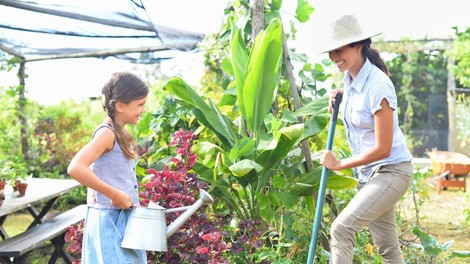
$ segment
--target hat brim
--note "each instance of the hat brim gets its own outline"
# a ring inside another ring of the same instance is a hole
[[[319,50],[320,50],[319,54],[323,54],[347,45],[353,43],[357,42],[374,37],[378,35],[382,34],[382,32],[373,32],[373,33],[361,35],[354,38],[347,39],[343,39],[339,41],[331,41],[327,43],[324,44]]]

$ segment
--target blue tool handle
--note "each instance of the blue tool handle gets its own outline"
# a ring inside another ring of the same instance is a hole
[[[341,93],[343,92],[338,92],[335,97],[335,101],[333,103],[332,108],[331,121],[330,126],[330,130],[328,136],[327,143],[327,147],[326,145],[327,150],[332,150],[332,146],[335,128],[339,110],[339,106],[341,103],[343,94]],[[333,131],[331,134],[330,131]]]
[[[309,250],[307,264],[311,264],[314,263],[314,257],[316,249],[319,228],[321,220],[323,204],[325,195],[327,179],[328,175],[328,169],[324,166],[323,166],[316,206],[314,220],[312,230],[312,234],[311,241],[309,246]],[[342,100],[342,92],[338,92],[335,97],[333,104],[331,117],[326,146],[327,150],[332,150],[332,146],[339,109],[339,106]]]

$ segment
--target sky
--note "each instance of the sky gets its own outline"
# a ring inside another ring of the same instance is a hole
[[[317,40],[312,37],[312,29],[322,24],[322,14],[350,11],[357,13],[368,19],[370,25],[374,26],[382,31],[381,38],[390,39],[399,39],[406,36],[414,38],[433,37],[445,38],[453,36],[452,26],[470,27],[470,17],[467,12],[468,7],[465,1],[457,0],[438,1],[434,0],[395,0],[391,1],[375,0],[358,0],[354,1],[336,0],[309,0],[310,4],[316,9],[310,21],[298,25],[297,41],[292,45],[300,52],[306,53],[313,59],[317,58],[312,48]],[[102,86],[113,72],[126,70],[137,71],[148,67],[125,62],[111,57],[103,60],[94,58],[53,60],[34,62],[27,62],[26,67],[26,73],[30,76],[26,79],[27,97],[45,105],[55,104],[62,100],[72,99],[81,100],[94,96],[99,96]],[[223,10],[226,5],[227,1],[223,0],[174,0],[170,1],[162,0],[155,0],[155,4],[164,3],[179,11],[174,13],[164,12],[157,15],[178,27],[193,31],[206,33],[215,32],[222,22]],[[188,54],[182,57],[165,62],[162,67],[165,72],[170,75],[181,70],[189,74],[185,78],[189,83],[196,82],[203,73],[203,66],[201,54],[195,55]],[[0,86],[17,85],[16,71],[8,74],[0,72]],[[284,0],[285,12],[289,14],[294,14],[296,0]],[[198,18],[189,20],[184,18],[194,17],[194,10],[198,10]],[[205,8],[201,10],[200,3],[204,3]]]

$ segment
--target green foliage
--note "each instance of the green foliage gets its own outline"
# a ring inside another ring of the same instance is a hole
[[[434,147],[442,149],[447,146],[436,144],[445,143],[439,140],[442,136],[439,131],[446,131],[448,127],[447,106],[440,103],[446,99],[447,77],[447,58],[444,52],[438,51],[414,51],[396,55],[392,60],[386,62],[391,74],[391,79],[395,86],[398,100],[398,113],[400,125],[405,135],[410,138],[407,142],[410,149],[413,155],[420,157],[424,156],[424,152]]]
[[[242,219],[249,218],[257,219],[261,217],[268,224],[281,225],[283,220],[276,217],[276,212],[283,212],[294,208],[299,202],[300,197],[312,195],[318,187],[318,171],[307,173],[297,145],[302,140],[312,138],[323,131],[328,121],[326,110],[328,100],[327,96],[313,101],[297,112],[283,111],[280,117],[268,112],[276,99],[276,89],[279,84],[281,71],[280,62],[282,51],[282,27],[279,20],[273,19],[268,27],[258,35],[251,49],[247,50],[240,30],[232,22],[231,55],[231,64],[227,68],[234,73],[238,97],[234,109],[239,109],[240,115],[233,120],[222,112],[212,100],[204,98],[182,80],[174,77],[164,88],[179,98],[178,102],[194,114],[198,122],[215,135],[218,141],[200,141],[195,147],[201,161],[193,167],[200,178],[211,184],[210,192],[219,198]],[[340,189],[355,186],[356,180],[332,173],[328,187]],[[297,124],[299,116],[305,117],[305,123]],[[313,205],[309,202],[308,209],[313,216]]]
[[[275,19],[269,25],[266,30],[261,31],[256,38],[252,49],[249,55],[247,63],[245,63],[246,71],[246,76],[240,76],[242,84],[237,86],[237,92],[240,108],[244,107],[245,109],[242,114],[248,126],[253,133],[257,135],[274,100],[281,75],[282,41],[282,25],[280,19]],[[232,52],[233,62],[240,54]]]
[[[53,106],[42,107],[39,111],[39,115],[37,120],[30,120],[34,125],[34,137],[31,138],[31,144],[29,153],[30,159],[30,165],[33,169],[34,174],[39,177],[56,177],[66,174],[68,164],[73,157],[78,151],[82,147],[87,143],[94,128],[94,121],[96,125],[103,117],[103,114],[97,115],[92,103],[86,104],[76,104],[72,102],[63,103]],[[83,116],[88,116],[88,119],[84,120]],[[99,106],[95,105],[96,109]]]
[[[0,180],[8,181],[13,187],[16,183],[16,180],[25,180],[27,177],[27,169],[25,161],[23,160],[21,156],[9,155],[5,155],[4,157],[0,157]]]
[[[464,148],[470,146],[470,115],[467,113],[470,113],[470,96],[465,96],[465,94],[460,94],[456,96],[455,106],[454,104],[455,110],[455,115],[456,117],[455,124],[457,132],[457,139],[460,140],[460,147]]]
[[[450,240],[441,245],[434,236],[426,233],[420,228],[418,226],[414,226],[412,231],[419,239],[421,243],[417,243],[412,245],[411,249],[412,253],[408,254],[407,263],[420,263],[423,261],[430,264],[439,263],[447,263],[450,259],[455,258],[470,258],[470,252],[466,251],[453,251],[443,256],[447,251],[449,251],[453,243],[453,240]]]
[[[313,13],[315,9],[311,6],[310,5],[308,1],[303,0],[299,0],[298,3],[296,10],[296,18],[301,22],[307,22],[310,18],[311,14]]]
[[[464,31],[460,31],[455,26],[454,31],[455,29],[456,38],[452,44],[452,50],[449,51],[450,54],[454,56],[456,61],[455,65],[453,69],[456,80],[464,87],[470,87],[470,55],[468,51],[470,50],[470,26]]]
[[[380,254],[378,254],[377,250],[372,244],[372,238],[368,230],[362,230],[355,235],[355,246],[353,252],[353,263],[359,263],[378,264],[382,263]]]
[[[2,110],[0,114],[0,119],[2,120],[0,123],[0,149],[5,151],[0,152],[0,157],[4,155],[13,156],[22,156],[21,146],[20,141],[20,130],[18,116],[18,94],[17,92],[19,88],[18,86],[13,86],[11,87],[0,87],[0,106]],[[34,109],[34,105],[28,104],[28,114],[26,118],[34,117],[34,114],[30,112]]]
[[[410,190],[412,194],[413,204],[413,209],[415,216],[416,224],[419,225],[421,216],[419,211],[421,206],[429,199],[429,185],[424,182],[431,174],[432,176],[432,171],[428,169],[427,171],[419,170],[415,170],[411,183]]]

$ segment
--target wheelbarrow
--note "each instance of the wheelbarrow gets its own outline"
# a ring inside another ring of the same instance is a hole
[[[438,181],[437,187],[439,195],[443,189],[449,187],[457,187],[463,189],[464,192],[466,192],[466,178],[470,171],[470,158],[465,155],[461,153],[449,151],[438,151],[434,150],[430,152],[429,151],[428,155],[431,161],[431,167],[434,174],[437,175]]]

